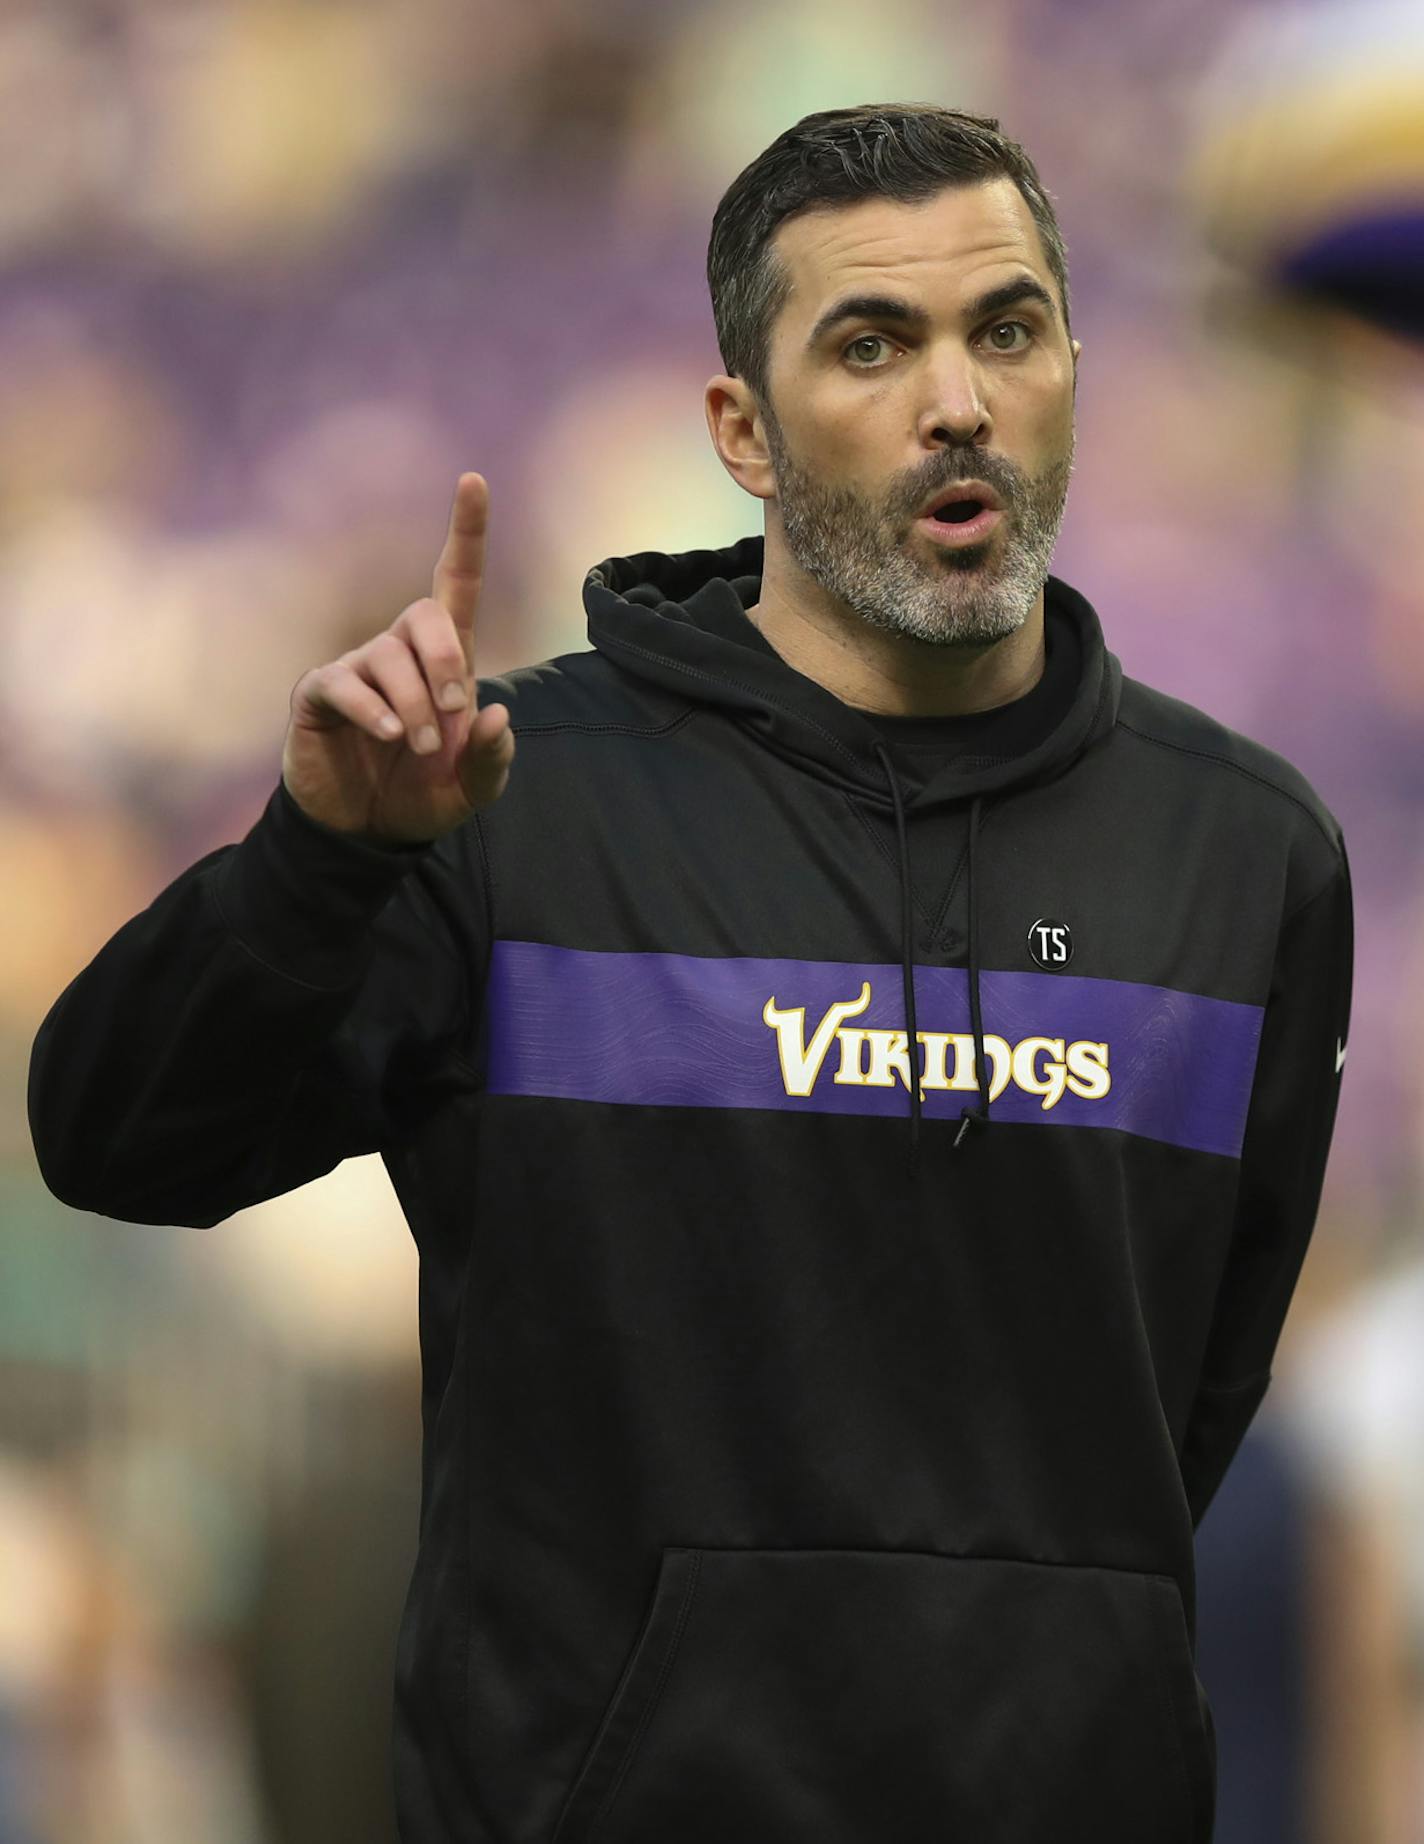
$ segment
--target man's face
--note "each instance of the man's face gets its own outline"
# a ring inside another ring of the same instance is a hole
[[[1057,290],[1028,207],[1011,179],[950,187],[918,206],[881,199],[802,214],[780,226],[773,242],[792,279],[792,292],[771,333],[769,385],[774,402],[761,418],[786,548],[802,570],[871,625],[933,644],[982,648],[1021,627],[1042,588],[1061,523],[1073,457],[1076,342],[1070,346]],[[920,509],[943,487],[977,478],[998,492],[1004,513],[982,540],[950,549],[919,528]],[[919,327],[881,314],[856,314],[816,331],[827,310],[850,295],[896,297],[929,316]],[[1029,296],[982,312],[982,297],[1025,279],[1049,292],[1053,306]]]

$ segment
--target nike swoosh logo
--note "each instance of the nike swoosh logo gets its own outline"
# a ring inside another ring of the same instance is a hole
[[[1346,1056],[1346,1048],[1337,1037],[1336,1073],[1338,1073],[1342,1067]]]

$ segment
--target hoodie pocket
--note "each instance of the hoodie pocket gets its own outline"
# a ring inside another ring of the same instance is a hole
[[[550,1844],[918,1844],[948,1835],[997,1844],[1098,1844],[1120,1839],[1199,1844],[1210,1837],[1213,1771],[1179,1594],[1172,1578],[1116,1569],[895,1551],[665,1548],[637,1638],[567,1797]]]

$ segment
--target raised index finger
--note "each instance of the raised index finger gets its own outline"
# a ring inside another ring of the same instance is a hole
[[[488,484],[479,473],[463,473],[458,480],[445,544],[434,572],[432,597],[441,602],[452,616],[464,652],[467,671],[473,672],[473,637],[474,619],[483,574],[488,508]]]

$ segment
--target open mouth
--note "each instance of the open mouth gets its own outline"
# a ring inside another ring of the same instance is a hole
[[[1006,515],[999,509],[973,497],[948,503],[931,514],[922,517],[916,522],[929,541],[943,548],[968,548],[985,542]]]

